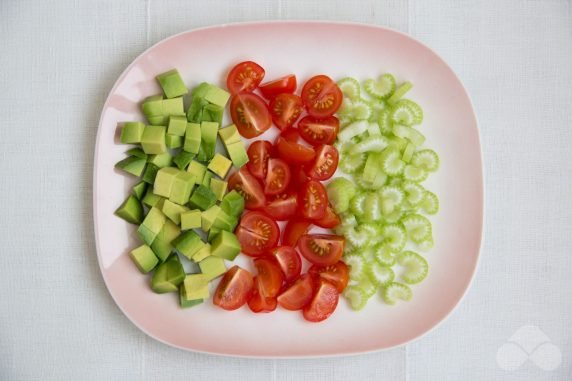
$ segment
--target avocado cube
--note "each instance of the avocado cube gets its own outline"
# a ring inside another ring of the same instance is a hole
[[[188,166],[187,171],[189,173],[193,175],[194,175],[196,183],[198,184],[202,184],[206,170],[207,170],[206,166],[196,161],[192,161]]]
[[[163,227],[153,242],[151,248],[155,254],[160,260],[162,262],[164,262],[174,249],[172,242],[174,240],[178,237],[181,232],[179,227],[169,220],[167,220],[163,226]]]
[[[208,232],[213,224],[218,215],[221,210],[219,206],[215,204],[216,205],[213,205],[209,208],[201,213],[201,227],[203,231]]]
[[[168,116],[151,116],[147,118],[150,124],[152,125],[161,126],[165,126],[168,122]]]
[[[168,123],[168,116],[185,116],[184,109],[184,102],[182,97],[176,97],[178,98],[167,99],[163,99],[162,103],[163,105],[163,111],[166,122],[165,120],[164,124]]]
[[[149,186],[142,201],[144,205],[148,206],[149,208],[153,207],[157,207],[162,210],[163,203],[165,199],[165,198],[162,197],[154,194],[154,190],[152,186]]]
[[[158,168],[162,168],[171,166],[172,164],[173,159],[170,153],[171,152],[166,152],[162,154],[149,155],[147,161],[148,159],[148,163],[156,165]]]
[[[202,300],[209,297],[209,290],[208,286],[209,282],[208,277],[203,274],[190,274],[185,277],[183,284],[184,286],[184,297],[188,300]]]
[[[167,133],[170,134],[178,136],[184,136],[186,131],[187,121],[185,116],[170,116],[168,126]]]
[[[207,277],[209,281],[214,279],[220,276],[226,272],[227,268],[226,268],[224,259],[218,257],[212,256],[208,256],[208,257],[199,262],[199,266],[202,274],[203,274]]]
[[[160,168],[153,164],[149,163],[148,163],[147,167],[146,167],[144,172],[142,178],[143,181],[149,184],[154,184],[156,176]]]
[[[146,159],[141,159],[134,156],[130,156],[115,164],[115,167],[135,176],[139,177],[143,174],[146,167]]]
[[[115,215],[121,218],[130,223],[135,224],[140,224],[143,219],[143,208],[139,200],[135,196],[131,195],[121,204],[121,206],[115,211]]]
[[[125,144],[133,144],[140,143],[143,133],[145,126],[142,122],[125,122],[121,130],[120,141]]]
[[[206,162],[208,161],[205,149],[204,148],[204,144],[202,141],[201,144],[199,148],[199,152],[197,154],[196,160],[200,161],[201,162]]]
[[[155,95],[147,98],[142,102],[141,107],[142,111],[148,120],[150,117],[163,117],[164,114],[163,109],[163,95]]]
[[[199,235],[193,230],[188,230],[179,235],[172,243],[176,250],[179,254],[183,255],[190,260],[205,244],[201,239]]]
[[[148,155],[140,148],[136,147],[128,150],[126,153],[129,156],[133,156],[138,158],[147,160],[148,159]]]
[[[178,291],[178,286],[183,283],[186,276],[182,265],[177,255],[171,255],[166,261],[160,264],[154,272],[151,281],[151,287],[154,292],[159,294]]]
[[[140,182],[133,186],[132,191],[133,195],[139,200],[141,200],[144,196],[147,189],[148,184],[144,181],[140,181]]]
[[[212,178],[210,181],[210,189],[212,190],[216,197],[218,201],[222,201],[227,189],[227,182],[216,178]]]
[[[143,149],[145,153],[150,154],[158,154],[166,152],[165,136],[166,132],[166,126],[161,126],[147,125],[144,130],[141,140],[141,144]]]
[[[181,223],[181,214],[190,211],[187,207],[180,205],[174,203],[169,200],[165,200],[163,204],[162,210],[166,217],[179,226]]]
[[[195,177],[191,174],[187,172],[183,171],[179,171],[179,173],[174,180],[173,185],[169,199],[172,202],[182,205],[186,204],[188,202],[195,183]]]
[[[224,107],[228,101],[230,97],[230,93],[214,85],[210,85],[204,97],[207,101],[211,103],[219,106]]]
[[[193,209],[195,210],[186,211],[180,214],[181,228],[183,230],[195,229],[196,228],[201,228],[201,211],[197,209]]]
[[[135,249],[130,252],[130,256],[138,268],[142,273],[147,273],[151,271],[159,262],[157,258],[151,249],[148,245],[143,245]]]
[[[173,161],[177,166],[180,170],[185,170],[187,167],[191,162],[195,156],[195,154],[187,152],[183,150],[182,150],[174,157]]]
[[[226,176],[232,164],[232,162],[227,158],[219,153],[216,153],[210,162],[207,168],[220,177],[223,178]]]
[[[170,197],[175,179],[181,171],[176,168],[172,167],[166,167],[159,170],[155,179],[153,187],[154,194],[167,198]]]
[[[220,229],[214,228],[216,227],[211,227],[210,231],[208,232],[207,241],[210,245],[214,239],[220,232]]]
[[[211,253],[213,256],[222,258],[231,261],[239,254],[241,249],[240,244],[238,240],[234,234],[223,230],[214,237],[211,244]]]
[[[202,304],[204,300],[203,299],[187,300],[185,294],[185,289],[183,284],[179,286],[179,297],[180,307],[184,309],[194,307],[194,306]]]
[[[187,123],[186,128],[184,143],[183,150],[191,153],[196,154],[199,152],[199,148],[201,144],[201,129],[200,124],[194,123]]]
[[[222,121],[224,113],[224,108],[220,106],[213,104],[208,104],[203,107],[201,118],[201,122],[204,121],[215,122],[220,125]]]
[[[200,184],[194,191],[191,196],[189,200],[189,205],[194,209],[199,209],[203,211],[208,209],[216,203],[216,197],[210,188],[206,187]]]
[[[167,98],[172,98],[184,95],[188,93],[188,90],[183,81],[177,69],[173,69],[158,75],[156,77]]]
[[[233,143],[240,142],[241,142],[241,138],[236,126],[232,124],[228,126],[219,130],[219,135],[225,146]]]
[[[241,215],[244,209],[245,203],[244,198],[235,190],[233,190],[223,197],[220,205],[222,210],[231,216],[238,217]]]
[[[227,213],[221,210],[216,217],[212,225],[214,228],[231,232],[233,231],[238,223],[238,218],[227,214]]]
[[[140,237],[147,245],[151,246],[154,240],[161,230],[166,221],[165,215],[156,207],[152,207],[149,211],[147,215],[144,219],[137,231]]]
[[[226,148],[228,155],[232,161],[233,165],[237,168],[240,168],[248,162],[249,160],[246,150],[242,141],[231,143],[226,145]]]
[[[202,185],[210,188],[210,183],[214,175],[210,171],[206,171],[203,178]]]
[[[169,134],[166,134],[165,140],[167,148],[172,149],[174,149],[182,147],[183,143],[183,137]]]
[[[202,115],[202,111],[205,106],[210,103],[206,100],[204,98],[210,86],[208,83],[204,82],[196,86],[192,91],[192,100],[186,115],[188,122],[200,123]]]
[[[200,123],[201,133],[201,145],[205,153],[206,157],[205,161],[213,158],[215,152],[216,142],[219,124],[215,122],[210,122],[204,121]]]
[[[192,258],[193,261],[197,263],[201,261],[207,257],[211,255],[211,247],[210,243],[206,243]]]

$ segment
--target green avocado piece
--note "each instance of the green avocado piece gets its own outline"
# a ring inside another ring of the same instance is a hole
[[[170,201],[181,205],[185,205],[189,200],[192,191],[195,183],[195,176],[187,172],[183,171],[180,171],[174,180],[169,199]]]
[[[189,200],[189,204],[192,209],[199,209],[203,211],[208,209],[216,203],[216,196],[211,189],[203,185],[199,185],[194,191],[191,196]]]
[[[204,161],[211,160],[215,154],[216,142],[219,124],[215,122],[202,121],[200,126],[201,130],[201,145],[204,151],[206,156]]]
[[[138,268],[142,273],[147,273],[151,271],[159,262],[157,258],[151,249],[148,245],[142,245],[135,249],[130,252],[130,256]]]
[[[184,95],[188,93],[188,90],[177,69],[173,69],[166,72],[160,74],[156,76],[156,78],[164,92],[167,98],[172,98]]]
[[[172,164],[173,159],[170,153],[168,151],[162,154],[149,155],[147,159],[149,163],[153,164],[160,168],[171,166]]]
[[[158,172],[153,185],[153,190],[156,195],[168,198],[170,197],[175,179],[179,175],[180,171],[176,168],[172,167],[164,167],[166,168],[161,168]]]
[[[218,201],[222,201],[227,189],[227,182],[216,178],[211,178],[209,186],[211,190],[212,190],[216,197]]]
[[[204,232],[208,232],[213,224],[218,215],[221,210],[219,206],[215,204],[216,205],[213,205],[209,208],[201,213],[201,227]]]
[[[147,98],[142,102],[141,107],[142,111],[148,120],[150,117],[161,117],[164,115],[163,108],[163,95],[154,95]]]
[[[129,156],[133,156],[138,158],[147,160],[148,159],[148,155],[140,148],[139,147],[135,147],[128,150],[126,153]]]
[[[166,152],[166,145],[165,141],[166,127],[164,126],[147,125],[144,130],[141,140],[141,145],[145,153],[150,154],[160,154]]]
[[[121,218],[130,223],[135,224],[140,224],[143,219],[143,208],[139,200],[135,196],[131,195],[121,204],[121,206],[115,211],[115,215]]]
[[[202,184],[206,170],[207,170],[206,166],[196,161],[191,161],[187,168],[187,172],[195,176],[195,180],[197,184]]]
[[[157,207],[162,210],[163,203],[165,199],[165,198],[162,197],[154,194],[154,189],[152,186],[148,186],[147,190],[144,197],[142,201],[144,205],[148,206],[149,208],[153,207]]]
[[[184,109],[184,102],[182,97],[177,97],[170,99],[163,99],[162,103],[163,105],[163,115],[166,121],[163,123],[167,124],[169,116],[185,116]]]
[[[244,198],[236,191],[232,190],[224,196],[222,200],[220,205],[222,210],[231,216],[238,217],[242,214],[245,204]]]
[[[185,135],[187,123],[187,120],[185,116],[170,116],[168,126],[167,133],[181,137]]]
[[[159,293],[178,292],[178,286],[183,283],[186,276],[182,265],[180,262],[179,258],[176,254],[170,256],[167,260],[159,265],[153,274],[151,281],[151,287],[154,292]]]
[[[207,277],[209,281],[214,279],[220,276],[226,272],[227,268],[226,268],[224,259],[217,257],[213,256],[209,256],[199,262],[199,266],[202,274],[203,274]]]
[[[183,143],[183,137],[169,134],[166,134],[165,140],[167,148],[172,149],[174,149],[182,147]]]
[[[221,230],[225,230],[231,232],[233,232],[235,228],[238,223],[238,218],[233,216],[228,215],[227,213],[221,210],[217,215],[211,227]]]
[[[146,167],[144,172],[142,178],[143,181],[149,184],[154,184],[156,176],[160,168],[154,164],[148,163],[147,167]]]
[[[139,200],[142,200],[146,192],[148,185],[145,181],[140,181],[135,185],[133,186],[132,191],[133,195]]]
[[[183,150],[181,150],[174,158],[173,162],[175,163],[180,170],[186,170],[187,166],[191,163],[195,156],[195,154],[187,152]]]
[[[240,142],[241,142],[241,137],[237,129],[236,125],[232,124],[224,128],[221,128],[218,133],[225,146],[233,143]]]
[[[224,108],[220,106],[213,104],[208,104],[203,107],[201,118],[201,122],[205,121],[214,122],[220,125],[222,121],[224,113]]]
[[[142,122],[125,122],[121,130],[120,141],[125,144],[133,144],[140,143],[143,133],[145,126]]]
[[[200,124],[196,123],[187,123],[184,141],[183,150],[195,154],[197,154],[199,151],[201,143],[201,129]]]
[[[201,228],[201,211],[197,209],[193,209],[195,210],[186,211],[180,214],[181,226],[181,230],[188,230],[197,228]]]
[[[184,286],[184,295],[185,299],[190,300],[202,300],[209,297],[209,290],[208,286],[209,282],[208,277],[203,274],[190,274],[185,277],[183,284]]]
[[[204,98],[210,86],[208,83],[204,82],[196,86],[192,91],[192,100],[186,115],[188,122],[200,123],[202,116],[202,111],[205,106],[210,103],[206,100]]]
[[[228,155],[232,161],[233,165],[237,168],[240,168],[248,162],[249,160],[246,150],[242,141],[231,143],[226,145],[226,148]]]
[[[206,243],[198,252],[193,255],[192,260],[197,263],[201,261],[207,257],[211,255],[211,247],[210,243]]]
[[[144,173],[146,166],[146,159],[141,159],[134,156],[130,156],[116,163],[115,167],[135,176],[140,177]]]
[[[147,215],[139,227],[137,231],[140,237],[146,244],[150,246],[163,227],[166,221],[166,217],[161,211],[161,210],[153,206],[149,211]]]
[[[172,242],[174,240],[178,237],[181,232],[180,228],[172,222],[170,220],[166,220],[165,224],[157,236],[152,243],[151,248],[155,254],[160,260],[162,262],[164,262],[174,249]]]
[[[147,118],[149,119],[148,120],[151,125],[161,126],[165,126],[168,122],[168,117],[166,116],[151,116]]]
[[[207,90],[204,99],[210,103],[224,108],[230,97],[230,93],[214,85],[210,85]]]
[[[225,178],[232,164],[232,162],[227,158],[219,153],[216,153],[208,165],[207,168],[217,175],[221,178]]]
[[[210,189],[210,184],[212,179],[214,175],[210,171],[206,171],[204,175],[203,180],[201,184],[206,187],[209,187]]]
[[[187,300],[185,294],[185,289],[183,284],[179,286],[179,300],[181,308],[189,308],[202,304],[204,300],[203,299]]]
[[[172,243],[178,253],[185,256],[186,258],[191,259],[205,244],[201,239],[199,235],[193,230],[188,230],[179,235]]]
[[[178,225],[182,224],[181,223],[181,214],[190,211],[187,207],[180,205],[174,203],[169,200],[165,200],[163,204],[162,210],[165,215],[173,222]]]
[[[231,261],[239,254],[241,249],[240,244],[238,240],[234,234],[224,230],[217,234],[214,238],[211,243],[211,253],[213,256],[222,258]]]
[[[210,231],[208,232],[207,241],[210,245],[214,239],[220,232],[220,229],[214,228],[216,227],[211,227]],[[212,253],[212,250],[211,251]]]

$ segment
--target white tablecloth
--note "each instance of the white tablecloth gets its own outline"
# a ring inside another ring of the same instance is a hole
[[[565,0],[425,0],[393,1],[303,0],[291,1],[169,0],[43,1],[1,0],[0,7],[0,380],[147,380],[167,379],[220,380],[237,379],[260,380],[572,380],[572,132],[572,2]],[[93,237],[91,192],[93,150],[99,114],[106,96],[121,71],[146,47],[174,33],[212,24],[254,20],[290,18],[344,20],[384,25],[405,31],[429,45],[445,58],[465,83],[473,99],[481,125],[486,171],[487,210],[485,240],[479,272],[465,300],[446,322],[423,339],[404,348],[356,357],[285,361],[222,358],[176,350],[146,337],[119,311],[106,290],[97,263]],[[520,328],[511,345],[506,342]]]

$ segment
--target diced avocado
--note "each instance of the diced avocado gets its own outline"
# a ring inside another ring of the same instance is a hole
[[[237,191],[233,190],[223,197],[220,205],[222,210],[228,214],[235,217],[239,217],[242,213],[244,209],[245,202],[243,198]]]
[[[172,149],[174,149],[182,147],[183,143],[183,137],[169,134],[166,134],[165,140],[167,148]]]
[[[177,97],[170,99],[164,99],[162,102],[163,106],[163,115],[168,122],[168,116],[185,116],[184,109],[184,103],[182,97]]]
[[[132,192],[138,200],[142,200],[144,196],[148,186],[147,182],[141,181],[132,187]]]
[[[203,178],[202,185],[210,188],[210,184],[213,177],[214,176],[212,172],[208,171],[206,171],[204,176]]]
[[[165,262],[160,264],[154,272],[151,281],[151,287],[154,292],[162,294],[163,293],[174,292],[178,291],[178,286],[183,283],[186,276],[182,265],[177,255],[171,255]]]
[[[219,206],[215,204],[206,210],[202,212],[201,217],[201,227],[203,231],[208,232],[213,224],[218,215],[221,210]]]
[[[175,179],[181,171],[176,168],[172,167],[166,167],[160,169],[157,174],[153,187],[154,194],[167,198],[170,197],[173,186]]]
[[[180,307],[186,309],[184,308],[189,308],[202,304],[204,300],[203,299],[187,300],[185,295],[185,291],[184,284],[179,285],[179,297]]]
[[[209,297],[209,292],[208,283],[209,285],[208,277],[203,274],[190,274],[185,277],[183,284],[184,286],[184,297],[188,300],[202,300]]]
[[[210,162],[207,168],[220,177],[224,179],[233,163],[227,158],[219,153],[216,153]]]
[[[140,237],[146,244],[150,246],[163,227],[166,221],[165,215],[156,207],[152,207],[149,211],[147,215],[139,227],[137,231]]]
[[[208,162],[206,152],[204,148],[204,144],[201,144],[199,148],[199,152],[197,154],[196,160],[200,161],[201,162]]]
[[[194,209],[206,210],[212,206],[216,203],[216,197],[214,193],[209,188],[202,185],[199,185],[194,191],[191,196],[189,202],[190,207]]]
[[[134,156],[130,156],[116,163],[115,167],[133,175],[138,177],[143,174],[146,167],[146,159],[141,159]]]
[[[162,154],[149,155],[147,159],[149,163],[153,164],[160,168],[171,166],[172,164],[173,159],[170,153],[171,152],[166,152]]]
[[[168,116],[151,116],[147,118],[150,124],[153,125],[163,126],[167,124],[168,122]]]
[[[205,152],[206,156],[206,160],[211,160],[215,153],[216,141],[219,125],[219,124],[215,122],[211,122],[203,121],[200,126],[201,130],[201,145]]]
[[[181,229],[184,230],[199,228],[201,227],[201,211],[197,209],[181,213],[180,217],[181,225]]]
[[[121,130],[120,141],[125,144],[133,144],[140,143],[143,133],[145,126],[142,122],[125,122]]]
[[[128,150],[126,153],[129,156],[133,156],[138,158],[147,160],[148,159],[148,155],[140,148],[139,147],[135,147]]]
[[[193,159],[195,156],[195,154],[187,152],[183,150],[181,150],[174,158],[174,162],[180,170],[185,170],[189,164]]]
[[[143,149],[145,153],[150,154],[158,154],[166,152],[165,136],[166,132],[166,126],[161,126],[147,125],[144,130],[141,140],[141,144]]]
[[[181,214],[190,211],[187,207],[174,203],[169,200],[165,200],[163,204],[162,210],[166,217],[179,226],[181,223]]]
[[[238,240],[234,234],[226,231],[222,231],[215,236],[211,243],[211,255],[232,261],[239,253],[241,248]]]
[[[174,180],[173,185],[169,199],[172,202],[182,205],[184,205],[188,202],[195,183],[195,176],[187,172],[183,171],[179,171],[179,173]]]
[[[165,198],[162,197],[154,194],[154,190],[153,187],[149,186],[142,201],[144,205],[145,205],[151,208],[152,207],[158,207],[156,208],[162,209],[163,203],[165,199]]]
[[[219,106],[224,107],[228,101],[230,97],[230,93],[214,85],[210,85],[206,92],[204,99],[211,103]]]
[[[192,90],[192,100],[186,115],[188,122],[200,123],[204,106],[208,105],[210,103],[203,98],[206,94],[210,86],[208,83],[203,82],[197,86]]]
[[[227,189],[227,182],[216,178],[211,178],[209,186],[210,188],[216,196],[217,200],[222,201]]]
[[[148,97],[144,100],[141,106],[142,111],[147,118],[154,117],[161,117],[164,115],[163,108],[163,95],[156,95]]]
[[[238,218],[227,214],[227,213],[221,210],[218,214],[212,225],[212,228],[233,232],[235,228],[238,223]]]
[[[170,116],[168,126],[167,133],[170,134],[178,136],[184,136],[186,131],[187,121],[185,116]]]
[[[233,164],[236,168],[240,168],[248,162],[249,160],[246,150],[242,141],[231,143],[226,145],[226,149],[229,156]]]
[[[206,170],[207,170],[206,166],[196,161],[191,161],[189,165],[188,164],[187,172],[195,176],[195,180],[197,184],[202,184]]]
[[[212,227],[208,233],[207,240],[209,244],[212,243],[212,242],[216,236],[220,233],[220,229],[219,229]]]
[[[241,138],[239,133],[235,125],[233,124],[232,124],[224,128],[221,128],[218,133],[225,146],[233,143],[240,142],[241,142]]]
[[[199,235],[193,230],[188,230],[179,235],[172,243],[176,251],[190,260],[205,244],[201,239]]]
[[[184,95],[188,93],[188,90],[178,71],[175,69],[173,69],[158,75],[156,77],[167,98],[172,98]]]
[[[115,215],[121,218],[130,223],[135,224],[140,224],[143,219],[143,208],[139,200],[135,196],[131,195],[121,204],[121,206],[115,211]]]
[[[206,243],[192,258],[193,261],[197,263],[201,261],[207,257],[211,255],[211,247],[210,243]]]
[[[224,113],[224,108],[220,106],[213,104],[208,104],[203,107],[201,118],[201,122],[204,121],[215,122],[221,125]]]
[[[149,246],[144,244],[130,252],[130,256],[138,268],[142,273],[147,273],[151,271],[159,262],[158,258],[155,255]]]
[[[203,274],[207,277],[209,281],[214,279],[220,276],[226,272],[227,268],[226,268],[224,259],[218,257],[212,256],[208,256],[208,257],[199,262],[199,266],[202,274]]]
[[[154,184],[156,176],[160,168],[154,164],[148,163],[147,167],[146,167],[144,172],[142,178],[143,181],[149,184]]]
[[[164,262],[174,249],[172,242],[174,240],[178,237],[181,231],[179,227],[169,220],[166,220],[165,224],[157,236],[152,243],[151,248],[155,254],[160,260],[162,262]]]
[[[194,154],[198,154],[201,143],[201,129],[200,124],[196,123],[187,123],[186,128],[183,150]]]

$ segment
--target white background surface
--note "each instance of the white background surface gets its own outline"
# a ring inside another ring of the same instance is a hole
[[[184,378],[209,381],[235,379],[288,380],[566,380],[572,379],[572,148],[572,1],[562,0],[447,1],[443,0],[375,1],[228,1],[140,0],[116,1],[32,1],[0,0],[0,245],[0,380],[148,380]],[[91,210],[92,160],[98,118],[105,99],[118,75],[143,49],[174,33],[211,24],[268,19],[312,19],[316,18],[374,23],[405,31],[429,45],[449,63],[468,88],[480,120],[487,185],[485,241],[479,271],[466,299],[445,323],[418,342],[399,349],[356,357],[284,361],[221,358],[176,350],[148,338],[123,316],[105,289],[96,260]],[[529,360],[514,372],[501,369],[496,362],[497,350],[522,325],[534,325],[544,332],[562,353],[562,363],[553,371],[544,371]]]

